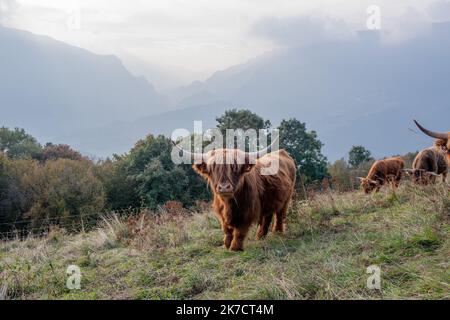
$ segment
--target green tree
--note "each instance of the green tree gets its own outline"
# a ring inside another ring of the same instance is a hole
[[[302,181],[306,183],[316,180],[321,180],[328,175],[327,168],[327,158],[320,152],[323,144],[317,137],[316,131],[307,132],[305,123],[300,122],[296,119],[290,119],[288,120],[283,120],[279,126],[280,142],[280,147],[286,150],[294,159],[298,168],[298,174],[303,176],[306,180]]]
[[[160,159],[152,159],[146,166],[142,172],[136,178],[139,184],[138,191],[145,201],[147,207],[154,208],[171,200],[175,200],[185,204],[190,204],[192,200],[188,191],[190,187],[189,180],[184,169],[180,166],[175,166],[169,169],[165,168]]]
[[[10,199],[9,194],[9,189],[11,185],[9,174],[9,162],[6,156],[0,151],[0,232],[6,231],[10,228],[5,224],[13,220],[11,216],[13,212],[12,211]]]
[[[66,227],[69,222],[75,222],[78,226],[81,215],[86,217],[85,222],[92,220],[96,220],[96,214],[100,215],[104,207],[105,201],[104,189],[99,179],[94,176],[93,167],[92,163],[88,161],[77,161],[65,159],[60,159],[53,161],[48,161],[42,164],[36,161],[29,160],[25,167],[26,173],[20,178],[20,187],[23,194],[30,198],[28,205],[24,211],[24,216],[30,220],[32,227],[40,226],[47,221],[51,221],[51,224],[61,224]]]
[[[10,159],[14,159],[31,157],[35,157],[41,152],[42,148],[35,138],[30,135],[26,133],[24,129],[15,128],[14,130],[4,127],[0,127],[0,152],[6,153]]]
[[[140,197],[137,191],[137,183],[133,177],[134,176],[129,175],[127,169],[128,164],[126,156],[121,156],[115,155],[113,159],[108,159],[97,164],[95,168],[95,174],[102,182],[105,189],[107,208],[110,210],[120,210],[139,207],[141,203]]]
[[[125,207],[134,207],[142,205],[153,209],[160,205],[172,200],[179,201],[185,206],[189,206],[193,204],[195,200],[204,200],[209,199],[209,194],[202,179],[193,170],[190,165],[176,165],[172,162],[171,153],[173,146],[169,139],[161,135],[157,136],[150,135],[143,139],[138,141],[131,151],[126,155],[116,160],[115,169],[116,175],[111,176],[106,186],[108,197],[113,205],[113,209],[121,209]],[[122,194],[122,188],[117,182],[121,179],[126,183],[127,189]]]
[[[366,149],[362,146],[353,146],[349,152],[349,164],[354,168],[355,168],[366,162],[373,160],[372,156],[370,151]]]
[[[63,144],[57,144],[47,143],[43,149],[35,158],[41,161],[44,161],[62,159],[77,160],[79,161],[87,159],[82,156],[79,152],[73,149],[69,145]]]
[[[5,155],[1,152],[0,153],[0,200],[1,202],[3,198],[6,193],[6,191],[8,183],[7,170],[8,160]]]
[[[268,129],[272,126],[269,120],[265,120],[256,114],[248,110],[244,110],[233,109],[226,111],[222,116],[215,118],[218,124],[217,126],[224,134],[226,129],[243,129],[244,131],[249,129],[253,129],[257,130],[262,129]]]
[[[13,161],[0,152],[0,232],[8,232],[15,228],[19,229],[26,227],[26,223],[17,225],[12,222],[23,220],[22,212],[30,202],[29,194],[25,193],[20,187],[20,180],[25,174],[30,162],[34,160],[17,160]]]
[[[0,162],[0,219],[1,223],[0,228],[2,232],[14,229],[23,230],[30,228],[36,232],[44,231],[49,225],[58,224],[70,229],[72,225],[79,227],[80,223],[80,217],[85,216],[84,221],[87,225],[90,220],[95,221],[103,210],[105,198],[102,184],[93,174],[93,164],[88,161],[78,161],[63,159],[42,163],[33,159],[20,159],[12,161],[7,159],[6,164],[3,158]]]
[[[252,150],[256,150],[256,148],[260,141],[263,137],[259,137],[259,130],[265,130],[270,128],[271,124],[269,120],[265,120],[261,117],[254,113],[249,110],[244,110],[232,109],[227,111],[221,116],[216,118],[217,123],[217,127],[222,133],[225,138],[226,130],[230,129],[234,130],[241,129],[243,133],[250,129],[254,129],[258,135],[257,141],[249,141],[247,137],[245,143],[245,147],[248,151],[251,145]]]

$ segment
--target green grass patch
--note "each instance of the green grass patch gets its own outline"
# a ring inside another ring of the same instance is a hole
[[[115,219],[84,235],[72,235],[56,228],[47,238],[5,242],[0,242],[0,286],[6,287],[8,299],[418,299],[448,299],[450,272],[450,194],[447,186],[438,184],[434,186],[420,187],[405,184],[394,194],[386,190],[374,195],[365,195],[360,192],[315,194],[314,198],[293,203],[288,215],[287,232],[283,235],[270,234],[262,241],[255,240],[256,227],[252,228],[246,241],[244,252],[232,252],[222,247],[222,233],[215,217],[210,213],[193,214],[179,219],[170,219],[151,226],[146,232],[133,237],[127,230],[126,222]],[[66,289],[66,270],[69,264],[77,264],[82,270],[81,290]],[[372,264],[381,268],[381,291],[366,289],[367,269]]]

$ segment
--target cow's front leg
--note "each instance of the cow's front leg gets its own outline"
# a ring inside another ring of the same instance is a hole
[[[402,177],[400,176],[396,179],[395,184],[395,188],[398,188],[400,184]]]
[[[249,226],[242,226],[233,230],[233,239],[231,243],[230,249],[234,251],[242,251],[244,246],[243,246],[245,238],[248,232]]]
[[[224,239],[223,237],[224,246],[227,250],[230,248],[233,237],[233,233],[234,227],[230,226],[231,220],[231,214],[229,209],[226,209],[223,205],[220,209],[220,213],[219,213],[221,225],[222,229],[224,233]]]
[[[224,233],[223,243],[224,241],[224,247],[227,249],[229,249],[231,245],[233,237],[233,228],[232,228],[225,224],[224,223],[222,228]]]
[[[273,215],[268,214],[270,215],[265,215],[262,217],[258,228],[256,237],[258,240],[263,238],[267,235],[272,219]]]

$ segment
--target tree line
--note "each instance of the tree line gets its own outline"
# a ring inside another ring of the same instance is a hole
[[[66,228],[80,227],[80,222],[88,224],[97,220],[101,212],[127,212],[131,210],[145,207],[156,212],[170,201],[176,201],[186,208],[193,207],[200,202],[210,200],[210,193],[205,183],[192,169],[188,164],[177,165],[172,162],[171,157],[172,144],[169,138],[163,135],[150,135],[138,141],[129,152],[103,160],[93,161],[67,145],[47,143],[44,147],[32,136],[21,129],[11,129],[3,127],[0,131],[0,233],[9,232],[16,229],[41,231],[51,225],[60,225]],[[324,144],[318,139],[316,131],[308,131],[305,124],[296,119],[288,119],[282,121],[278,128],[280,135],[280,148],[286,149],[296,162],[298,169],[299,183],[306,185],[325,179],[344,189],[353,189],[352,171],[365,167],[372,159],[368,151],[359,146],[352,149],[348,164],[344,159],[329,165],[325,156],[320,152]],[[273,126],[269,121],[247,110],[233,109],[216,118],[218,129],[269,129]]]

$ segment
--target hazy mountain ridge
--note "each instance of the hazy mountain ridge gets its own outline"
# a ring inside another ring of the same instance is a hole
[[[147,117],[135,122],[123,125],[136,133],[162,133],[170,135],[175,128],[186,128],[192,130],[194,120],[203,120],[205,127],[216,125],[213,120],[225,110],[233,107],[249,109],[272,121],[275,126],[284,118],[294,117],[307,123],[307,128],[316,130],[325,144],[324,153],[332,160],[345,156],[352,145],[362,144],[370,149],[376,157],[410,152],[431,144],[431,139],[414,132],[413,118],[419,119],[425,124],[437,130],[448,130],[447,123],[450,116],[450,92],[445,87],[450,81],[450,64],[448,58],[450,54],[450,23],[434,24],[430,33],[402,43],[386,45],[382,43],[380,34],[360,31],[358,39],[349,41],[332,41],[275,52],[260,59],[216,73],[204,82],[197,81],[191,85],[180,89],[184,95],[178,104],[188,103],[184,109],[154,117]],[[128,145],[132,145],[131,136]]]
[[[47,37],[35,35],[28,32],[0,27],[0,41],[1,45],[0,58],[0,96],[2,96],[2,125],[24,127],[41,139],[52,139],[100,125],[105,125],[118,120],[134,120],[147,115],[165,111],[168,103],[166,98],[157,93],[143,77],[133,77],[115,56],[101,56]]]
[[[215,118],[229,108],[247,108],[272,121],[275,126],[283,119],[294,117],[307,123],[308,129],[314,129],[325,144],[324,151],[330,160],[345,156],[352,145],[363,144],[378,157],[417,150],[432,143],[429,138],[413,132],[412,118],[416,118],[435,130],[448,130],[450,92],[447,87],[450,80],[450,23],[434,24],[429,33],[404,42],[393,44],[383,44],[381,34],[366,31],[359,33],[357,38],[352,40],[329,40],[311,45],[294,47],[274,52],[252,60],[247,63],[217,72],[204,82],[197,81],[190,85],[169,91],[175,111],[164,112],[164,98],[156,94],[144,80],[128,76],[134,80],[131,86],[114,86],[117,90],[101,92],[120,105],[126,105],[135,99],[134,89],[140,92],[148,88],[150,97],[157,96],[158,103],[148,103],[155,107],[146,115],[139,109],[142,105],[135,102],[135,111],[129,110],[123,115],[103,103],[103,108],[96,109],[102,121],[72,121],[71,108],[59,116],[69,120],[71,131],[66,130],[66,135],[59,134],[58,142],[66,142],[85,152],[102,156],[125,152],[139,139],[150,133],[170,135],[176,128],[185,128],[192,131],[194,120],[204,120],[204,129],[215,125]],[[85,110],[93,111],[97,106],[89,97],[76,105]],[[46,122],[34,122],[34,126],[19,121],[14,124],[36,131]],[[115,58],[103,58],[95,62],[96,67],[119,61]],[[33,87],[28,86],[26,93],[33,95]],[[68,93],[61,90],[60,99],[64,99]],[[45,100],[50,93],[45,92],[40,98]],[[87,79],[89,87],[94,85]]]
[[[309,128],[317,130],[325,145],[325,153],[333,159],[345,155],[353,143],[367,145],[378,156],[415,150],[430,142],[428,138],[415,134],[409,129],[414,127],[411,120],[417,118],[438,130],[448,130],[446,124],[450,114],[450,92],[446,87],[450,80],[450,23],[433,24],[429,33],[406,42],[394,44],[381,43],[381,35],[373,32],[360,32],[357,40],[331,41],[303,47],[294,47],[275,54],[236,72],[218,73],[203,83],[202,89],[217,94],[210,99],[220,99],[229,101],[231,106],[248,108],[277,123],[283,118],[295,117],[307,123]],[[234,90],[220,90],[217,78],[228,84],[244,83]]]

